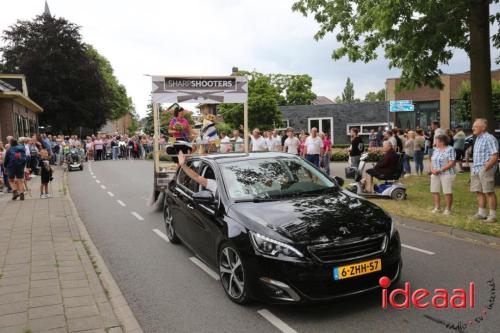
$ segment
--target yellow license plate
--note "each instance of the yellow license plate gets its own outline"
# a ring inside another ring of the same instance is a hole
[[[343,266],[335,267],[333,269],[333,274],[334,280],[339,280],[353,277],[367,274],[382,270],[381,259],[376,259],[374,260],[366,261],[358,263]]]

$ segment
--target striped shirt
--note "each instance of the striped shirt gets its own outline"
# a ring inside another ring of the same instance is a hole
[[[442,169],[451,161],[455,161],[456,157],[455,151],[452,146],[447,146],[443,152],[438,148],[434,148],[431,160],[433,169],[438,170]],[[454,167],[453,167],[441,172],[441,174],[448,175],[454,175],[455,171]]]
[[[499,148],[497,139],[492,135],[486,132],[477,137],[474,144],[473,153],[473,163],[472,174],[478,174],[481,169],[483,169],[488,160],[492,157],[491,156],[499,152]],[[492,170],[496,170],[496,165],[494,165]]]

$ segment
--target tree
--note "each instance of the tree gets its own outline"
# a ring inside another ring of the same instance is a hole
[[[463,81],[459,89],[458,96],[456,103],[456,117],[458,121],[463,122],[472,122],[471,107],[471,82],[467,80],[468,81]],[[497,122],[500,122],[500,81],[492,80],[492,106]]]
[[[286,90],[286,105],[309,105],[317,97],[315,93],[312,92],[312,78],[308,75],[293,75]]]
[[[285,74],[270,74],[268,75],[271,85],[276,89],[276,98],[278,105],[309,105],[317,96],[312,91],[312,78],[306,74],[293,75]],[[264,74],[254,72],[255,74],[264,75]]]
[[[271,77],[255,72],[248,72],[242,71],[237,75],[249,75],[249,94],[248,98],[249,116],[249,129],[257,127],[264,129],[270,129],[276,124],[281,123],[281,113],[278,107],[277,98],[278,95],[277,90],[271,83]],[[220,104],[219,109],[220,113],[223,117],[225,122],[231,125],[238,130],[243,123],[243,106],[240,104]]]
[[[471,110],[473,118],[481,117],[487,119],[493,124],[494,117],[491,101],[491,63],[489,33],[490,23],[500,22],[500,14],[490,16],[489,11],[490,3],[498,3],[499,0],[463,0],[447,1],[424,0],[420,1],[360,0],[297,0],[293,5],[292,9],[305,15],[312,14],[321,27],[314,37],[317,41],[335,30],[337,41],[341,43],[340,47],[333,51],[332,58],[337,60],[345,56],[351,61],[369,62],[377,58],[379,49],[383,47],[390,68],[396,67],[402,70],[400,87],[410,89],[416,86],[427,85],[434,87],[442,87],[440,64],[446,64],[453,56],[453,49],[463,49],[469,54],[472,87],[471,94]],[[500,45],[500,32],[493,36],[494,45]]]
[[[365,97],[364,101],[368,102],[385,101],[385,89],[382,89],[377,92],[370,92],[365,95]]]
[[[110,82],[114,78],[111,67],[108,62],[89,46],[82,43],[79,27],[63,18],[57,18],[47,14],[35,17],[32,21],[19,21],[4,32],[3,37],[5,44],[0,49],[2,53],[1,66],[6,73],[21,73],[26,75],[30,93],[30,97],[44,108],[44,112],[40,114],[39,120],[41,125],[50,126],[53,132],[59,132],[70,133],[81,127],[85,128],[89,131],[95,132],[105,124],[106,120],[123,114],[124,110],[128,110],[127,100],[122,100],[126,93],[123,86],[110,86]]]
[[[354,92],[354,87],[349,77],[348,76],[346,83],[346,85],[343,91],[342,96],[342,102],[345,103],[352,103],[355,101]]]
[[[86,52],[87,56],[98,64],[99,72],[105,81],[105,95],[104,101],[108,110],[110,110],[110,118],[114,120],[119,118],[131,112],[132,107],[133,108],[131,99],[127,95],[126,88],[121,84],[118,81],[114,74],[113,69],[109,61],[90,45],[86,45]]]

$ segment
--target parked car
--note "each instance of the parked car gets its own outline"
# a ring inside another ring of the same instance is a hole
[[[265,300],[275,302],[308,302],[323,301],[356,294],[379,288],[379,279],[385,275],[395,282],[400,278],[402,266],[400,237],[390,216],[374,204],[342,188],[339,180],[330,178],[308,162],[299,157],[283,153],[249,153],[200,156],[188,158],[187,165],[205,178],[216,180],[217,188],[215,193],[202,188],[180,169],[175,177],[169,184],[165,195],[164,216],[167,236],[172,243],[183,243],[196,253],[198,257],[219,273],[222,286],[228,297],[233,301],[241,304],[253,299]]]

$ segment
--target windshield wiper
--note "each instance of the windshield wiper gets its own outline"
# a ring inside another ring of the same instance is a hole
[[[253,198],[239,199],[235,200],[235,203],[250,202],[256,203],[263,202],[276,201],[279,199],[277,198],[267,198],[259,197],[255,197]]]

